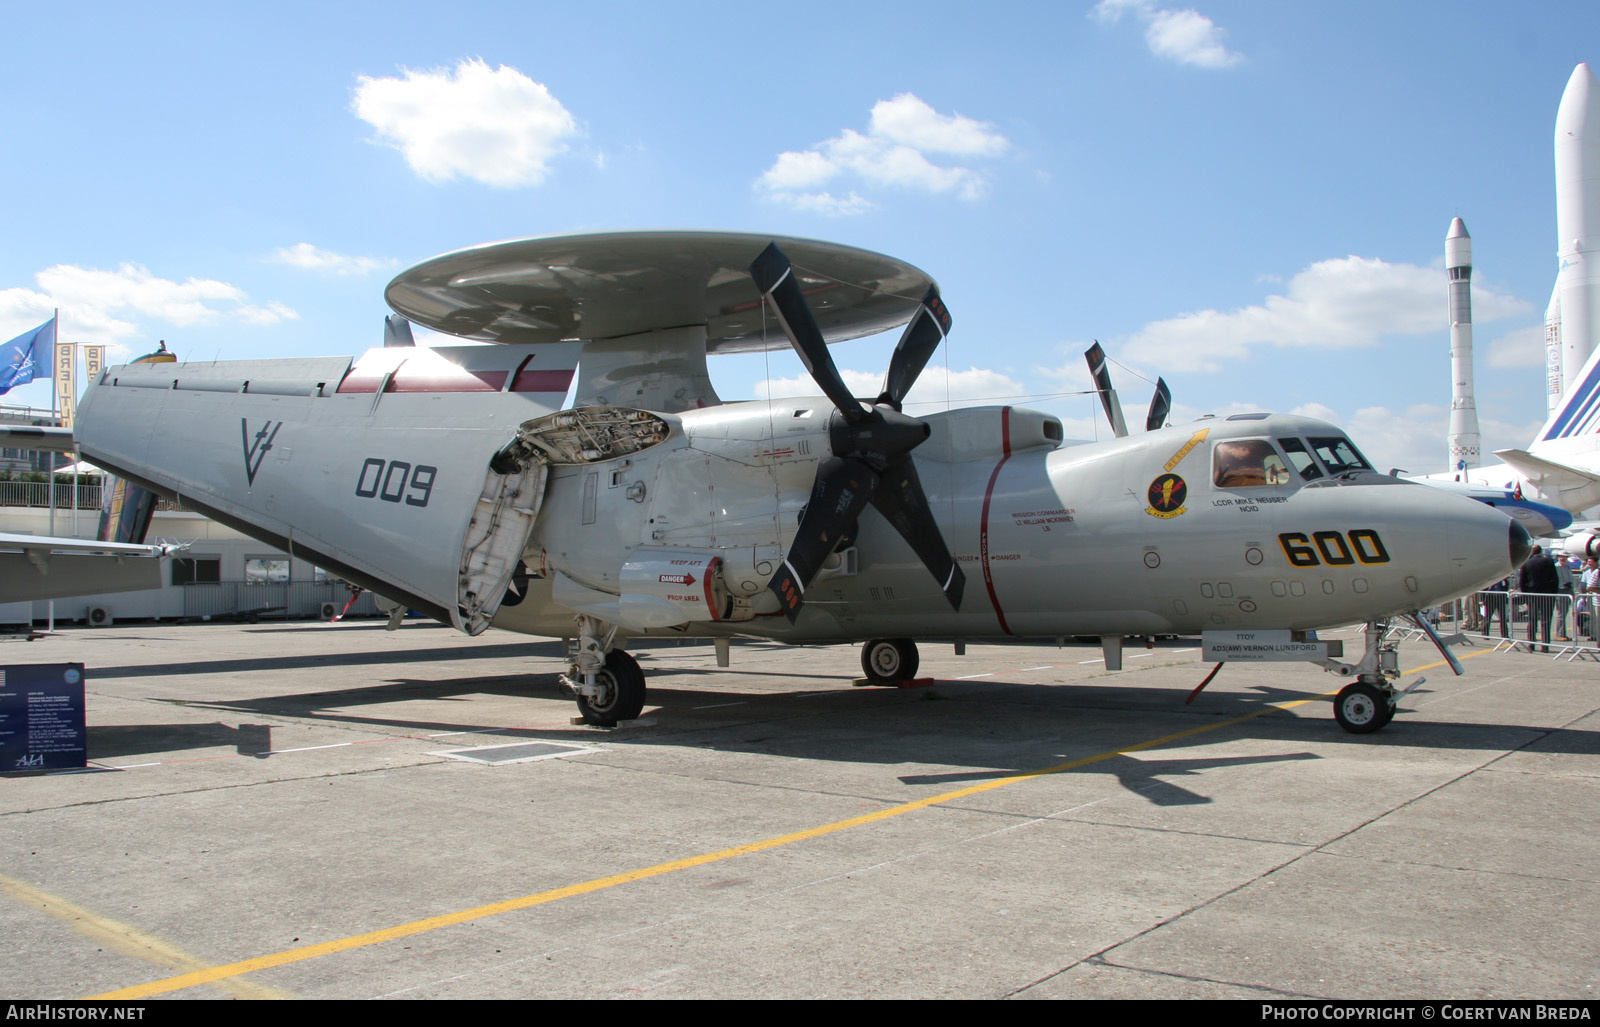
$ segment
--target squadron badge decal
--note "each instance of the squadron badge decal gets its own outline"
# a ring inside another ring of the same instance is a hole
[[[1182,477],[1170,472],[1159,475],[1152,481],[1147,491],[1148,506],[1144,512],[1158,518],[1169,519],[1184,513],[1186,509],[1183,505],[1187,495],[1187,487]]]

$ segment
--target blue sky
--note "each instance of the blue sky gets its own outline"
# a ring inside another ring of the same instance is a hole
[[[914,398],[955,399],[1003,398],[1060,414],[1075,437],[1105,436],[1085,389],[1082,350],[1096,337],[1106,345],[1127,407],[1142,411],[1157,372],[1168,377],[1178,418],[1248,409],[1300,410],[1337,420],[1380,465],[1443,470],[1450,381],[1442,251],[1451,217],[1463,216],[1474,240],[1477,396],[1486,449],[1526,444],[1544,418],[1541,321],[1556,271],[1552,131],[1561,91],[1578,61],[1600,61],[1600,7],[1591,3],[1013,3],[723,4],[605,3],[30,5],[1,0],[12,44],[1,68],[0,340],[34,326],[59,305],[64,339],[109,343],[122,358],[167,342],[186,359],[354,354],[381,343],[382,287],[400,269],[444,251],[517,236],[634,228],[711,228],[819,237],[885,252],[920,266],[939,279],[956,326]],[[769,377],[792,390],[803,369],[790,353],[712,359],[712,374],[725,398],[753,398]],[[875,393],[893,338],[835,346],[835,361]],[[43,383],[14,390],[4,402],[50,405]]]

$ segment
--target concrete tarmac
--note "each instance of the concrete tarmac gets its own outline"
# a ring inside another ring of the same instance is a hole
[[[731,668],[718,670],[710,645],[645,644],[636,650],[652,688],[643,718],[612,731],[571,724],[577,708],[559,692],[560,645],[493,631],[475,639],[419,622],[390,633],[370,622],[73,627],[36,642],[0,642],[0,664],[86,663],[90,772],[0,776],[0,950],[4,997],[339,998],[1595,998],[1600,969],[1600,663],[1472,649],[1455,679],[1426,642],[1402,646],[1401,667],[1427,675],[1391,725],[1368,737],[1340,731],[1323,696],[1341,683],[1310,664],[1229,664],[1191,706],[1183,701],[1208,671],[1193,640],[1128,652],[1127,670],[1108,675],[1092,646],[922,646],[923,688],[858,688],[858,649],[735,644]]]

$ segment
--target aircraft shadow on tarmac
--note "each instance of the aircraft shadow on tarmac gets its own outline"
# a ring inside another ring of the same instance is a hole
[[[645,716],[657,723],[617,730],[617,744],[685,746],[789,758],[871,764],[970,767],[970,771],[901,776],[905,786],[949,786],[1024,773],[1214,721],[1243,717],[1274,701],[1309,698],[1305,694],[1265,686],[1245,692],[1206,694],[1186,707],[1188,689],[1089,684],[1051,685],[982,680],[937,682],[933,687],[903,690],[869,688],[838,695],[843,702],[819,708],[816,692],[704,690],[670,684],[653,688]],[[1113,755],[1067,773],[1113,774],[1126,789],[1159,806],[1197,805],[1212,800],[1168,780],[1226,768],[1321,758],[1299,747],[1307,743],[1400,746],[1434,749],[1521,749],[1564,754],[1600,754],[1600,731],[1426,721],[1416,712],[1403,712],[1394,725],[1373,736],[1352,736],[1336,729],[1329,719],[1270,713],[1212,734],[1193,736],[1146,750],[1142,756]],[[418,718],[418,704],[468,702],[472,696],[565,700],[552,673],[428,680],[403,678],[362,687],[232,700],[167,700],[187,707],[351,726],[367,726],[395,734],[480,731],[500,739],[522,737],[595,743],[594,729],[545,724],[534,727],[486,725],[444,716]],[[269,745],[254,747],[260,726],[243,724],[233,739],[221,725],[179,725],[174,737],[159,738],[164,725],[109,736],[107,741],[147,752],[231,744],[243,755],[265,755]],[[1293,748],[1289,751],[1252,756],[1151,759],[1148,754],[1178,750],[1243,735]],[[104,756],[92,734],[90,756]],[[387,716],[381,706],[405,703]]]
[[[1255,766],[1280,762],[1314,760],[1321,758],[1312,753],[1301,752],[1275,755],[1207,758],[1184,760],[1143,760],[1121,754],[1092,764],[1092,773],[1115,775],[1122,786],[1159,806],[1199,805],[1211,803],[1212,799],[1188,790],[1164,778],[1175,776],[1196,776],[1206,770],[1243,766]],[[1005,777],[1005,772],[990,771],[968,773],[902,776],[900,780],[909,785],[935,785],[944,787]]]
[[[87,747],[90,758],[98,760],[156,753],[230,747],[239,755],[265,758],[271,747],[271,725],[242,723],[235,728],[219,722],[201,724],[185,723],[136,725],[89,726],[87,730]]]
[[[276,672],[344,666],[373,666],[387,664],[415,664],[464,660],[529,658],[557,661],[562,658],[561,642],[521,642],[512,644],[423,650],[389,648],[356,652],[279,656],[254,656],[231,659],[201,660],[170,664],[92,667],[89,674],[93,680],[152,677],[168,678],[197,675],[239,674],[253,672]]]

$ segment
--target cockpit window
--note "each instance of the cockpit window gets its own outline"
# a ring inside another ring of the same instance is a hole
[[[1354,470],[1371,470],[1371,466],[1345,437],[1314,437],[1309,440],[1314,451],[1332,475],[1337,475]]]
[[[1268,440],[1240,440],[1217,443],[1214,452],[1214,482],[1219,487],[1231,488],[1287,484],[1290,479],[1289,469],[1283,458]]]
[[[1302,479],[1308,481],[1321,477],[1323,472],[1300,439],[1289,437],[1278,440],[1293,467],[1298,471]]]

